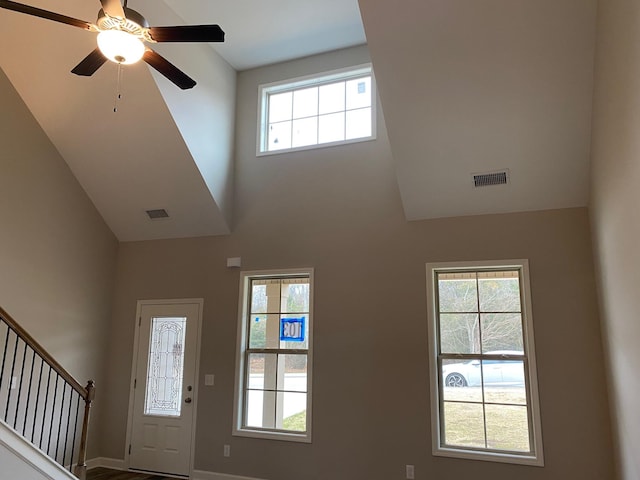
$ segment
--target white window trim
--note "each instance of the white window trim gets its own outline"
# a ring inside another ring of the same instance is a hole
[[[350,67],[323,72],[265,84],[259,85],[258,98],[257,126],[256,157],[275,155],[358,143],[376,140],[377,136],[377,95],[375,79],[371,62]],[[371,136],[353,139],[271,151],[265,149],[267,141],[265,132],[268,125],[267,115],[268,111],[267,104],[267,95],[279,92],[343,80],[347,80],[351,77],[356,77],[368,74],[371,76],[372,116],[372,132]]]
[[[314,272],[313,268],[302,268],[296,269],[266,270],[240,272],[239,316],[237,338],[236,366],[234,396],[233,425],[232,435],[237,436],[307,443],[311,443],[312,437],[312,429],[313,339],[313,310],[314,282],[313,278]],[[307,359],[307,430],[303,433],[276,431],[271,431],[242,426],[242,415],[244,388],[245,354],[247,342],[247,330],[246,325],[249,291],[248,286],[251,279],[267,277],[286,277],[296,275],[309,275],[309,331]]]
[[[426,263],[428,322],[429,362],[430,378],[432,442],[432,452],[434,456],[438,456],[516,464],[536,466],[544,466],[541,419],[537,378],[532,310],[528,260],[524,259],[513,260]],[[436,326],[437,316],[435,300],[435,287],[434,282],[435,272],[441,271],[482,269],[484,268],[519,268],[522,273],[521,293],[525,318],[523,333],[525,350],[528,361],[528,377],[530,397],[530,410],[532,418],[532,439],[534,450],[534,455],[524,455],[476,450],[461,449],[441,446],[440,397],[437,356],[438,352]]]

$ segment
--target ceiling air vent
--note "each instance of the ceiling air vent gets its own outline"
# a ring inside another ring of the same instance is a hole
[[[160,219],[167,218],[170,216],[169,215],[165,209],[155,209],[151,210],[146,210],[146,213],[151,220],[155,220]]]
[[[509,179],[509,174],[508,170],[503,170],[499,171],[485,173],[473,174],[473,181],[475,187],[482,187],[496,185],[503,185],[508,183]]]

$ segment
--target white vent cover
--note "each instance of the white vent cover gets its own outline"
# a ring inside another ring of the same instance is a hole
[[[506,185],[509,181],[509,172],[506,168],[505,170],[490,172],[473,174],[473,179],[474,187],[483,187],[497,185]]]
[[[167,218],[170,216],[169,215],[165,209],[155,209],[151,210],[146,210],[146,213],[151,220],[155,220],[160,219]]]

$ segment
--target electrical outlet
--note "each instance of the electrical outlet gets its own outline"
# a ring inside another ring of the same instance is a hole
[[[406,479],[411,480],[415,479],[415,472],[414,465],[406,465]]]
[[[226,444],[224,446],[224,457],[230,457],[230,445]]]

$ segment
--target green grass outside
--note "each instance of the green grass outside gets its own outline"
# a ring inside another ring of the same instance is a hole
[[[466,387],[462,388],[444,388],[445,405],[444,410],[444,433],[446,445],[453,446],[489,448],[490,449],[527,452],[530,448],[529,444],[528,425],[526,406],[526,394],[523,388],[488,388],[485,392],[485,401],[500,404],[496,405],[486,404],[484,414],[482,403],[469,403],[473,402],[482,402],[482,390],[477,387]],[[302,432],[306,431],[306,410],[283,419],[283,429]],[[484,418],[486,414],[487,441],[485,446],[485,431]]]
[[[306,410],[298,413],[290,416],[283,419],[283,428],[287,430],[298,431],[302,432],[306,431]]]
[[[467,388],[444,388],[444,435],[446,444],[452,446],[475,447],[512,451],[525,451],[530,451],[525,389],[513,388],[490,388],[485,391],[485,402],[500,403],[497,405],[485,404],[483,411],[482,398],[482,392],[480,388],[465,387]],[[485,442],[485,418],[486,420],[486,445]]]

